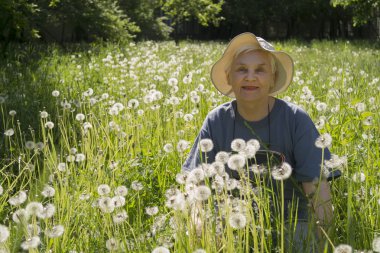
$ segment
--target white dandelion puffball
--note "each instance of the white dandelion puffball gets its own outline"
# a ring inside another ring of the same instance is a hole
[[[360,172],[356,172],[352,177],[352,179],[354,182],[361,183],[365,181],[366,177],[364,173]]]
[[[229,159],[229,155],[228,153],[224,151],[221,151],[217,153],[215,157],[215,161],[220,162],[224,164],[228,164],[227,163]]]
[[[27,198],[27,195],[25,191],[20,191],[17,195],[13,196],[8,200],[9,204],[14,206],[18,206],[25,202]]]
[[[10,233],[8,227],[5,226],[0,224],[0,243],[4,243],[9,237]]]
[[[55,226],[50,229],[46,229],[45,234],[46,236],[50,238],[54,238],[62,236],[62,235],[64,232],[64,226],[60,225],[57,225]]]
[[[114,190],[115,195],[120,196],[126,196],[128,193],[128,188],[125,186],[118,186],[115,190],[115,192]]]
[[[55,213],[56,209],[54,205],[50,203],[46,205],[41,212],[37,214],[37,217],[41,219],[47,219],[53,217]]]
[[[327,148],[331,146],[332,141],[332,137],[327,133],[323,133],[325,134],[320,135],[315,142],[315,146],[322,149],[325,148]]]
[[[55,189],[52,187],[48,185],[46,185],[42,191],[41,194],[45,197],[53,197],[55,194]]]
[[[41,111],[40,113],[40,117],[42,118],[46,118],[50,115],[45,111]]]
[[[125,201],[126,202],[124,197],[122,196],[115,196],[111,198],[113,199],[112,200],[114,204],[115,208],[121,207],[125,205]]]
[[[169,153],[173,151],[173,145],[170,143],[166,143],[168,144],[165,144],[163,148],[166,153]]]
[[[232,213],[229,218],[229,224],[232,228],[237,229],[241,229],[245,227],[247,223],[247,220],[245,215],[241,213]]]
[[[194,253],[207,253],[206,250],[202,249],[198,249],[194,251],[192,252]]]
[[[66,163],[59,163],[57,166],[57,170],[61,172],[67,171],[66,170],[67,166]]]
[[[177,144],[177,151],[181,153],[182,153],[188,149],[189,147],[190,146],[188,141],[184,140],[179,140],[179,142]]]
[[[380,236],[376,236],[378,237],[375,237],[372,243],[372,247],[373,251],[378,252],[380,252]]]
[[[158,246],[160,247],[155,247],[157,248],[153,249],[152,253],[170,253],[169,249],[163,246]]]
[[[54,128],[54,123],[50,121],[49,121],[45,123],[45,128],[52,129]]]
[[[195,199],[200,200],[198,201],[203,201],[207,200],[210,196],[211,195],[211,191],[209,187],[205,185],[201,185],[195,188],[195,196],[194,194]]]
[[[0,196],[3,194],[4,190],[2,186],[0,184]]]
[[[284,180],[290,177],[292,173],[292,168],[288,163],[284,162],[280,165],[282,166],[275,167],[272,171],[272,177],[276,180]]]
[[[38,236],[35,236],[31,237],[22,242],[21,245],[22,249],[26,250],[33,249],[37,248],[39,246],[41,242],[39,237]]]
[[[178,84],[178,80],[177,79],[173,77],[174,78],[170,78],[168,81],[168,85],[171,86],[176,86]]]
[[[200,139],[199,145],[202,152],[209,152],[213,149],[214,145],[212,140],[210,139],[202,139],[201,141]]]
[[[341,244],[336,247],[335,248],[333,253],[352,253],[353,251],[352,247],[349,245],[345,244]]]
[[[52,91],[52,96],[54,97],[58,97],[60,94],[61,93],[57,90],[53,90],[55,91]]]
[[[238,152],[244,150],[246,146],[246,142],[242,139],[234,139],[231,143],[231,149],[234,151]]]
[[[85,119],[85,115],[82,113],[78,113],[75,117],[76,120],[79,121],[83,121]]]
[[[112,213],[114,211],[115,207],[114,203],[110,197],[102,197],[98,199],[98,205],[101,211],[105,213]]]
[[[15,110],[10,110],[9,113],[10,116],[14,117],[17,113]]]
[[[111,191],[111,187],[110,189],[109,185],[105,184],[102,184],[98,186],[97,190],[99,195],[101,195],[101,196],[109,194]]]
[[[131,188],[136,191],[139,191],[143,189],[144,188],[142,183],[137,180],[133,181],[131,184]]]
[[[81,162],[85,161],[86,157],[84,154],[80,153],[79,153],[75,155],[75,161],[77,162]]]
[[[9,137],[13,135],[14,135],[15,132],[14,131],[12,128],[9,129],[4,132],[4,135]]]
[[[26,141],[25,144],[26,149],[31,150],[35,148],[36,146],[35,142],[31,141]]]
[[[106,243],[106,248],[110,251],[115,251],[119,249],[119,242],[118,240],[114,238],[111,238],[107,240]]]
[[[156,215],[157,214],[159,210],[157,206],[152,206],[154,207],[147,207],[145,208],[146,214],[148,214],[150,216]]]
[[[228,167],[232,170],[237,170],[243,168],[245,164],[245,157],[239,154],[234,154],[230,156],[228,160]]]
[[[116,224],[120,224],[124,222],[128,217],[128,215],[126,211],[124,210],[121,211],[113,215],[113,222]]]
[[[43,203],[37,202],[31,202],[29,203],[28,203],[25,209],[27,211],[28,215],[32,216],[36,216],[38,215],[42,212],[44,208],[42,204]]]
[[[129,99],[127,106],[129,107],[127,108],[134,109],[138,108],[139,104],[139,101],[136,99],[131,99],[130,101]]]
[[[16,223],[17,223],[17,224],[26,222],[29,218],[29,216],[26,210],[24,209],[19,209],[15,211],[12,216],[12,220]]]

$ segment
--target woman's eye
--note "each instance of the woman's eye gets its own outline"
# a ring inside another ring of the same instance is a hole
[[[241,67],[236,70],[239,72],[243,72],[247,70],[246,68],[242,67]]]

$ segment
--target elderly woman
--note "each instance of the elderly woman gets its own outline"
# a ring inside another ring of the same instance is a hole
[[[254,139],[258,141],[260,145],[261,153],[271,154],[292,168],[290,177],[284,181],[285,221],[291,216],[298,218],[295,226],[294,239],[291,243],[300,252],[311,252],[315,250],[315,245],[305,247],[305,242],[308,237],[308,226],[312,216],[317,218],[317,222],[321,225],[329,225],[332,219],[332,210],[330,188],[327,179],[339,175],[338,174],[321,177],[321,161],[329,159],[330,155],[328,148],[319,148],[314,144],[320,135],[307,113],[296,105],[274,97],[278,94],[285,91],[292,81],[293,71],[293,59],[286,53],[275,50],[271,44],[251,33],[243,33],[232,39],[221,58],[216,62],[211,71],[211,78],[214,85],[222,94],[235,99],[219,106],[210,112],[206,118],[188,157],[183,166],[183,170],[191,170],[203,163],[211,163],[215,161],[219,152],[224,151],[231,154],[232,150],[231,143],[238,144],[238,140],[248,141]],[[213,149],[207,153],[200,152],[199,141],[209,138],[213,143]],[[240,178],[235,169],[228,166],[225,171],[233,177]],[[291,210],[287,207],[291,204],[297,203],[297,208]],[[310,205],[315,214],[309,213]],[[321,231],[317,230],[320,238]]]

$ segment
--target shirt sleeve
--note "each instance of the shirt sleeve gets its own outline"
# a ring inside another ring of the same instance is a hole
[[[294,158],[295,162],[294,175],[295,179],[302,182],[309,182],[319,178],[321,174],[321,166],[324,160],[330,159],[331,154],[328,148],[321,149],[315,146],[315,141],[320,135],[314,124],[308,114],[302,110],[298,110],[296,114],[295,130],[294,145]]]
[[[190,152],[185,162],[182,166],[182,170],[186,170],[189,171],[195,168],[202,163],[212,163],[215,159],[215,143],[212,137],[211,129],[210,124],[210,119],[211,118],[207,117],[204,122],[201,129],[194,142]],[[200,151],[199,144],[199,142],[203,139],[211,139],[214,143],[214,149],[206,153]]]

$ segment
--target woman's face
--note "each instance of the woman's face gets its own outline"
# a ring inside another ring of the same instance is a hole
[[[266,52],[259,50],[255,50],[240,55],[233,61],[228,77],[229,84],[231,85],[237,100],[247,102],[260,101],[260,99],[267,98],[269,93],[270,88],[274,85],[275,74],[273,73],[270,55]]]

